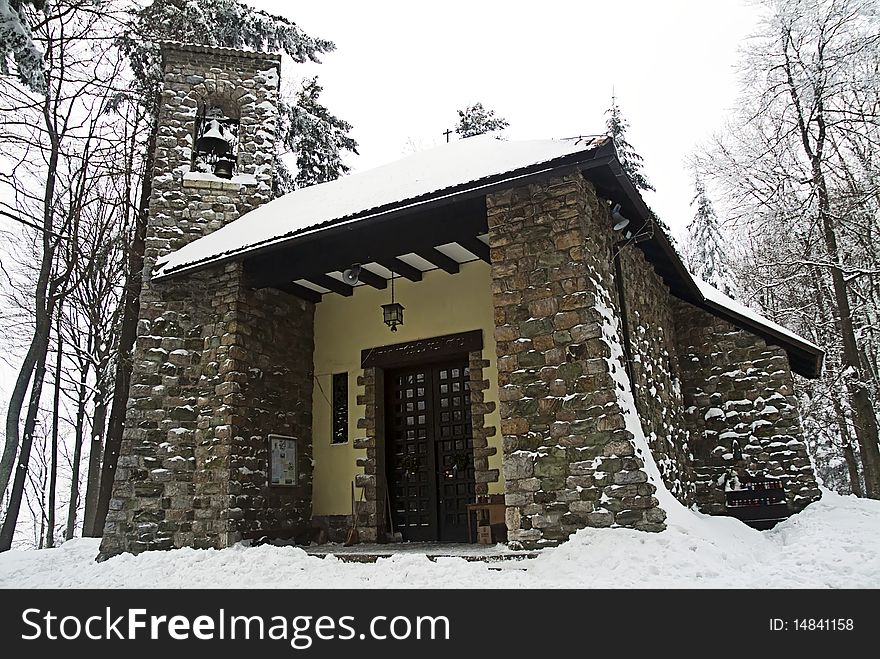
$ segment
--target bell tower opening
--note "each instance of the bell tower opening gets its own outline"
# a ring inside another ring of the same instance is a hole
[[[193,153],[192,171],[211,173],[220,178],[230,179],[237,171],[239,138],[239,119],[221,107],[201,102],[195,124],[195,137]]]

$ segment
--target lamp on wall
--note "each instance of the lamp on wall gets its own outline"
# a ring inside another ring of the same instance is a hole
[[[389,326],[392,332],[397,332],[397,326],[403,324],[403,317],[404,307],[395,301],[394,290],[394,280],[395,276],[393,272],[391,274],[391,303],[382,305],[384,323]]]
[[[611,212],[612,218],[615,223],[613,226],[613,231],[621,231],[629,225],[630,221],[627,217],[626,219],[620,212],[621,206],[619,203],[614,205]]]
[[[343,272],[343,281],[347,284],[353,286],[359,283],[361,268],[360,264],[355,263],[348,269]]]

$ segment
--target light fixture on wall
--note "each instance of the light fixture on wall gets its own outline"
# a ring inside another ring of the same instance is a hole
[[[629,225],[630,219],[626,218],[620,213],[621,205],[618,203],[613,206],[611,213],[612,218],[615,223],[613,226],[613,231],[621,231]]]
[[[395,276],[393,272],[391,274],[391,303],[382,305],[384,323],[389,326],[392,332],[397,332],[397,326],[403,324],[403,317],[404,307],[395,301],[394,288],[394,282]]]
[[[353,286],[359,283],[361,268],[360,264],[355,263],[348,269],[343,272],[343,281],[347,284]]]

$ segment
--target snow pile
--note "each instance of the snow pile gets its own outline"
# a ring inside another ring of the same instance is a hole
[[[584,529],[559,548],[543,550],[539,558],[495,563],[473,563],[460,558],[441,558],[433,562],[423,555],[408,554],[380,560],[374,564],[344,563],[335,557],[319,558],[293,547],[235,547],[224,550],[179,550],[119,556],[101,564],[95,562],[99,541],[91,539],[74,540],[55,550],[13,551],[0,555],[0,588],[153,588],[539,588],[625,588],[636,587],[659,588],[695,587],[740,588],[880,588],[880,502],[846,497],[824,490],[823,499],[770,531],[757,532],[730,518],[708,517],[682,508],[669,518],[666,532],[646,533],[624,529]]]
[[[626,428],[633,436],[633,443],[637,456],[642,459],[649,482],[656,487],[655,495],[661,507],[667,514],[667,520],[684,520],[688,518],[688,512],[666,487],[644,433],[637,411],[631,383],[624,367],[625,360],[621,339],[620,319],[608,303],[611,298],[610,294],[599,281],[591,277],[593,285],[597,293],[594,307],[602,319],[602,338],[609,347],[610,356],[606,358],[611,376],[614,381],[619,406],[623,414]]]

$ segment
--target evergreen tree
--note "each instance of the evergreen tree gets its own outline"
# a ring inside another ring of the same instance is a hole
[[[19,80],[36,90],[42,90],[46,84],[43,78],[43,53],[34,41],[29,19],[44,8],[45,0],[0,0],[0,74],[6,75],[10,74],[10,57],[14,63],[14,68]]]
[[[735,297],[736,292],[733,282],[733,274],[729,262],[728,251],[712,204],[706,192],[704,184],[700,176],[695,174],[695,195],[691,203],[696,206],[695,218],[687,225],[687,241],[685,249],[685,260],[691,272],[730,297]]]
[[[606,122],[606,133],[613,138],[618,157],[622,167],[635,187],[641,191],[656,191],[653,186],[642,172],[643,159],[634,149],[626,139],[626,132],[629,127],[627,120],[623,117],[615,96],[613,93],[611,106],[606,112],[609,116]]]
[[[296,96],[295,103],[291,106],[293,111],[283,115],[281,136],[284,143],[294,145],[294,150],[297,155],[297,173],[294,183],[295,187],[302,187],[335,179],[347,172],[351,169],[342,162],[340,154],[344,151],[356,152],[357,143],[347,134],[351,125],[333,115],[317,100],[323,89],[315,77],[304,81]]]
[[[501,117],[496,117],[494,111],[486,109],[480,102],[467,107],[463,110],[458,110],[459,119],[455,131],[459,135],[464,138],[470,137],[502,130],[509,126],[507,120]]]
[[[237,0],[155,0],[136,13],[132,24],[120,42],[128,56],[140,86],[140,97],[153,100],[160,81],[159,43],[164,40],[285,53],[298,63],[319,62],[319,56],[336,48],[331,41],[313,38],[304,33],[293,21],[252,8]],[[317,100],[322,89],[315,77],[305,81],[293,99],[281,99],[279,107],[281,122],[278,147],[280,152],[287,151],[295,153],[300,171],[293,177],[280,158],[276,158],[276,192],[282,194],[294,188],[335,179],[349,170],[342,161],[344,151],[356,152],[357,143],[346,134],[352,127],[346,122],[333,115]]]

